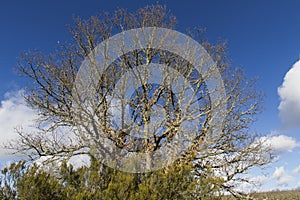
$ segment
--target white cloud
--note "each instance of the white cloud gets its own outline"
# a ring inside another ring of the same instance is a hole
[[[249,183],[247,182],[243,182],[238,185],[236,189],[239,191],[247,193],[254,192],[261,192],[269,190],[272,190],[270,189],[264,188],[263,185],[272,178],[264,175],[257,175],[259,176],[254,176],[250,178],[249,179]]]
[[[10,141],[19,137],[15,130],[16,128],[21,127],[26,132],[35,130],[35,120],[38,117],[36,112],[27,106],[24,97],[23,99],[24,90],[20,90],[14,92],[6,93],[3,100],[0,103],[0,169],[6,166],[18,156],[10,154],[13,152],[2,147]],[[60,138],[60,141],[66,144],[71,144],[71,141],[76,143],[77,139],[72,133],[73,133],[69,127],[61,127],[56,131]],[[71,157],[68,163],[73,165],[75,169],[82,166],[89,166],[90,162],[88,155],[80,155]],[[48,157],[43,157],[36,160],[37,165],[43,163]],[[50,135],[45,135],[45,137],[49,136]]]
[[[288,186],[288,184],[294,180],[294,177],[293,177],[289,175],[285,175],[283,176],[278,179],[277,180],[277,185],[280,186]]]
[[[296,141],[293,137],[291,137],[284,135],[272,136],[268,135],[270,136],[265,136],[260,139],[265,142],[266,145],[270,146],[275,153],[279,153],[292,152],[294,148],[299,147],[300,147],[300,143]]]
[[[289,183],[293,181],[294,179],[295,178],[287,174],[283,166],[280,167],[276,167],[274,172],[272,178],[275,178],[277,180],[276,183],[279,186],[287,186],[288,184]]]
[[[68,162],[68,164],[72,164],[72,165],[74,168],[75,169],[79,168],[83,166],[90,166],[91,163],[90,158],[89,156],[84,154],[85,155],[82,155],[72,156]]]
[[[300,165],[294,169],[293,172],[294,173],[299,174],[300,172]]]
[[[67,164],[69,165],[71,164],[75,170],[76,169],[77,169],[84,166],[90,166],[91,162],[90,158],[91,157],[86,154],[82,154],[78,155],[72,156],[70,158],[66,157],[55,157],[58,159],[51,161],[53,162],[48,162],[49,160],[54,158],[51,156],[45,156],[41,157],[34,161],[34,163],[42,167],[44,168],[42,169],[49,171],[56,170],[58,166],[59,166],[63,163],[61,162],[67,160]]]
[[[299,127],[300,123],[300,60],[293,65],[293,66],[286,74],[283,81],[282,85],[278,88],[278,93],[280,97],[281,101],[279,107],[278,106],[279,111],[279,115],[284,125],[284,126],[291,127]]]
[[[0,143],[1,147],[0,148],[0,159],[6,158],[11,156],[8,150],[2,148],[2,146],[11,140],[17,138],[17,134],[14,129],[21,126],[25,129],[29,129],[34,124],[34,120],[36,116],[36,113],[26,105],[23,96],[24,90],[20,90],[15,92],[6,93],[3,100],[0,103],[0,139],[1,137]]]
[[[273,174],[273,178],[279,178],[285,174],[286,173],[285,170],[283,166],[279,167],[276,167],[274,173]]]
[[[255,186],[252,184],[245,182],[244,182],[240,183],[240,184],[236,186],[236,190],[240,192],[249,193],[253,192],[254,190],[255,192]]]
[[[258,175],[260,176],[256,176],[250,179],[250,181],[254,182],[254,184],[259,186],[263,184],[271,178],[265,175]]]

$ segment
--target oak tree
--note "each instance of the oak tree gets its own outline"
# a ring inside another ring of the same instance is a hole
[[[260,109],[261,95],[255,88],[255,81],[246,79],[242,70],[232,67],[226,56],[226,47],[225,43],[211,44],[204,38],[202,28],[185,31],[187,35],[203,47],[205,52],[198,63],[187,60],[188,56],[196,58],[199,49],[188,49],[182,56],[158,45],[177,43],[180,38],[171,31],[154,38],[150,30],[176,30],[177,20],[164,6],[156,5],[142,8],[135,12],[128,12],[124,9],[119,9],[113,13],[107,13],[85,20],[77,18],[70,28],[74,41],[70,44],[61,45],[55,53],[46,55],[41,52],[26,52],[20,57],[18,71],[34,83],[27,86],[25,98],[29,105],[39,113],[38,125],[35,132],[27,133],[19,129],[18,133],[20,137],[12,146],[17,152],[25,154],[32,160],[43,159],[44,163],[61,163],[79,155],[86,155],[92,160],[104,161],[96,171],[106,172],[95,180],[99,184],[96,188],[101,187],[101,178],[115,182],[103,186],[109,194],[124,195],[115,199],[134,198],[134,193],[123,192],[124,182],[128,183],[127,189],[139,194],[152,194],[158,197],[164,193],[170,195],[160,199],[179,199],[186,193],[186,198],[195,199],[202,195],[217,196],[226,191],[237,197],[243,196],[236,188],[238,184],[249,181],[242,175],[252,168],[265,165],[271,161],[272,155],[259,136],[250,132],[250,126]],[[134,159],[124,165],[140,173],[134,175],[114,176],[115,173],[127,173],[108,169],[106,165],[119,167],[125,163],[121,160],[133,152],[142,155],[146,155],[142,166],[136,166]],[[117,47],[110,38],[119,33],[127,33],[132,30],[140,30],[144,34],[130,35],[136,39],[128,45],[126,40]],[[169,150],[175,150],[167,146],[180,147],[180,152],[158,153],[162,160],[166,160],[165,164],[156,163],[152,156],[165,147]],[[218,88],[224,91],[222,98],[217,98],[218,91],[209,86],[211,80],[215,80],[218,75],[222,78]],[[184,173],[189,184],[184,186],[182,177],[175,180],[180,171],[176,166],[185,170],[187,165],[189,173]],[[113,57],[106,56],[112,54],[106,46],[113,47],[122,53]],[[98,63],[100,54],[108,63]],[[155,49],[150,42],[154,40],[159,41]],[[169,181],[176,183],[177,187],[170,187]],[[78,187],[85,187],[87,182],[83,181]],[[125,46],[131,46],[133,50],[127,51]],[[104,65],[103,71],[99,70],[99,65]],[[88,64],[88,68],[79,67]],[[155,173],[151,169],[159,170]],[[155,178],[158,174],[162,178]],[[189,45],[183,42],[182,46]],[[92,176],[92,171],[87,176]],[[183,184],[181,188],[177,184]]]

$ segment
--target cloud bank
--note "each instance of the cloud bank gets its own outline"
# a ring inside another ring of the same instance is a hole
[[[300,147],[300,143],[294,138],[289,136],[283,135],[273,136],[269,135],[261,138],[262,142],[263,140],[267,146],[270,146],[274,153],[283,153],[292,152],[294,148]]]
[[[276,167],[274,172],[272,178],[275,178],[277,180],[276,183],[279,186],[286,186],[294,180],[294,178],[292,176],[288,175],[283,166],[279,167]]]
[[[38,117],[37,113],[26,105],[26,103],[23,97],[24,90],[18,90],[20,91],[10,92],[5,94],[4,99],[0,103],[0,169],[4,167],[9,165],[10,162],[16,158],[16,155],[12,155],[12,151],[10,151],[2,147],[6,144],[11,140],[15,139],[19,136],[14,129],[21,127],[25,131],[35,131],[35,121]],[[89,157],[86,155],[78,155],[70,158],[67,164],[72,164],[75,169],[82,166],[88,166],[90,163]],[[69,142],[68,137],[72,137],[70,129],[64,128],[59,129],[65,137],[61,137],[61,140],[66,139],[65,143]],[[43,157],[36,161],[37,164],[41,164],[48,157]],[[76,141],[75,137],[72,141]]]
[[[27,106],[26,107],[25,101],[22,95],[23,95],[24,91],[20,90],[15,92],[6,93],[3,100],[0,103],[0,139],[0,159],[3,159],[11,157],[9,151],[3,148],[3,145],[7,144],[10,140],[14,139],[18,136],[14,128],[21,127],[25,129],[32,129],[32,125],[34,124],[34,120],[37,116],[35,112]]]
[[[300,174],[300,165],[296,167],[293,171],[293,173],[298,174]]]
[[[282,85],[278,88],[278,94],[280,98],[280,104],[278,108],[279,110],[279,115],[285,127],[300,127],[300,60],[293,65],[293,66],[286,74],[283,81]]]

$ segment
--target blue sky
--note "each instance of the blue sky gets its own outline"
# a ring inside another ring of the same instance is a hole
[[[251,176],[263,179],[263,189],[294,188],[300,185],[300,167],[298,171],[296,167],[300,166],[300,150],[299,145],[300,139],[299,128],[282,128],[284,124],[280,120],[278,107],[281,101],[277,90],[282,84],[285,76],[299,58],[300,50],[300,1],[294,0],[285,1],[273,0],[251,0],[246,1],[236,0],[204,0],[194,1],[190,0],[180,1],[165,1],[157,1],[166,6],[176,16],[179,23],[178,30],[184,32],[185,28],[202,27],[207,28],[207,39],[213,43],[222,40],[228,41],[228,55],[234,66],[242,67],[249,77],[258,77],[258,86],[265,94],[264,105],[264,112],[257,117],[257,121],[252,128],[259,133],[270,138],[270,143],[274,144],[275,148],[279,148],[278,153],[279,161],[266,168],[267,178],[258,177],[258,170],[253,170]],[[13,71],[17,63],[17,57],[21,52],[31,49],[39,49],[47,53],[53,51],[58,42],[71,41],[71,37],[65,25],[72,22],[72,16],[79,16],[85,18],[103,11],[112,11],[119,7],[123,7],[131,11],[148,4],[157,3],[153,1],[143,1],[133,0],[123,1],[119,0],[105,1],[88,0],[82,1],[67,1],[51,0],[39,1],[35,0],[29,1],[14,0],[0,3],[0,123],[0,127],[6,127],[0,130],[6,130],[12,126],[5,125],[6,121],[2,120],[9,115],[23,115],[20,110],[24,109],[27,114],[15,120],[11,124],[16,122],[28,123],[22,121],[29,113],[24,106],[20,105],[23,101],[17,98],[23,86],[23,80]],[[282,92],[282,97],[292,98],[291,104],[299,107],[298,98],[289,93],[300,94],[300,74],[298,80],[294,78],[291,84],[288,80],[286,85],[291,87]],[[298,110],[294,109],[295,114],[289,117],[293,118],[300,117]],[[0,133],[0,139],[4,141],[6,136]],[[289,115],[289,111],[283,111],[285,115]],[[300,124],[300,120],[295,120],[295,124]]]

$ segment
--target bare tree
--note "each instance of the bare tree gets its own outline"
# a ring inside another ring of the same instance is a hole
[[[193,162],[194,170],[199,177],[213,174],[222,178],[219,187],[239,197],[239,192],[235,191],[236,184],[249,181],[240,175],[257,166],[262,166],[270,162],[272,158],[270,152],[257,135],[249,133],[249,127],[258,111],[261,96],[254,87],[256,81],[247,81],[241,70],[232,68],[226,59],[225,44],[212,45],[201,38],[201,32],[197,31],[188,34],[202,45],[208,54],[204,53],[196,67],[186,59],[188,55],[194,58],[199,49],[189,49],[183,56],[162,48],[158,45],[176,43],[180,38],[171,31],[157,39],[156,33],[146,30],[159,30],[159,28],[174,29],[176,25],[175,17],[169,14],[165,7],[157,5],[144,7],[133,14],[119,8],[115,13],[92,17],[88,20],[75,19],[75,25],[69,27],[77,44],[61,46],[55,54],[45,55],[39,52],[26,53],[21,57],[18,68],[20,72],[35,83],[29,86],[25,97],[29,105],[38,111],[40,117],[37,133],[28,133],[18,130],[20,138],[12,147],[34,160],[44,157],[47,162],[59,159],[68,159],[73,156],[84,154],[100,160],[111,159],[117,167],[125,162],[118,162],[132,152],[145,155],[145,168],[137,168],[136,171],[150,171],[156,167],[168,167],[155,162],[152,156],[157,155],[167,163],[180,154],[176,159]],[[123,54],[109,58],[110,49],[99,48],[98,44],[106,41],[115,34],[140,27],[144,35],[134,34],[135,40],[130,44],[134,50],[126,52],[126,42],[115,47]],[[216,69],[222,79],[221,89],[226,95],[213,102],[212,97],[220,92],[208,87],[208,82],[217,78]],[[159,41],[157,48],[142,46],[143,41],[151,42],[155,39]],[[171,151],[176,151],[172,146],[180,147],[180,152],[159,152],[164,147]],[[100,54],[108,63],[98,63]],[[106,66],[99,71],[99,65]],[[157,29],[147,29],[147,27],[157,27]],[[203,65],[208,67],[205,73]],[[226,108],[222,111],[214,108]],[[130,167],[133,163],[124,163]],[[79,66],[89,66],[84,68]]]

